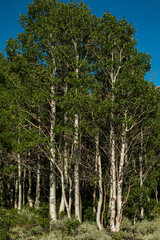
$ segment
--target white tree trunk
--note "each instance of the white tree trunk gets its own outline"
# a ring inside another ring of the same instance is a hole
[[[99,148],[99,133],[97,133],[95,137],[96,147],[96,157],[98,164],[98,169],[99,185],[99,199],[97,209],[96,220],[97,226],[100,231],[102,231],[101,216],[101,211],[103,200],[103,192],[102,177],[102,173],[101,158]]]
[[[23,203],[23,207],[25,204],[25,197],[26,183],[26,168],[24,165],[23,176],[23,201],[22,199]]]
[[[21,163],[20,154],[17,155],[18,163],[18,211],[21,211],[22,205],[22,190],[21,175]]]
[[[50,156],[51,154],[50,161],[50,192],[49,201],[50,219],[50,225],[51,227],[52,223],[57,221],[56,206],[56,184],[55,167],[56,160],[55,157],[55,132],[54,134],[55,120],[56,108],[54,99],[55,91],[55,87],[53,86],[51,86],[51,113],[50,138]]]
[[[66,135],[66,133],[64,133],[64,160],[63,165],[64,169],[62,169],[61,178],[62,178],[62,174],[63,174],[63,178],[65,179],[61,179],[62,184],[64,184],[64,186],[62,186],[62,193],[60,206],[59,211],[60,214],[63,211],[65,211],[65,207],[66,207],[64,196],[65,190],[68,190],[69,193],[69,189],[67,189],[68,181],[68,145]],[[67,121],[67,113],[65,113],[64,116],[64,122],[66,125]],[[67,89],[68,91],[67,84],[64,89],[64,95],[68,94],[67,93]],[[67,205],[68,209],[67,211],[68,217],[70,217],[70,213],[68,203]],[[64,187],[64,191],[63,193],[63,189]]]
[[[158,186],[156,186],[155,196],[157,204],[159,202],[158,197],[158,188],[157,190]]]
[[[74,173],[74,183],[75,189],[74,187],[75,193],[75,215],[77,219],[81,222],[80,211],[80,195],[79,178],[79,151],[78,147],[79,149],[78,142],[78,128],[79,124],[78,121],[78,116],[76,113],[75,118],[75,123],[74,128],[75,126],[74,144],[74,156],[75,160]]]
[[[79,140],[78,136],[79,124],[78,114],[75,114],[74,131],[75,129],[74,136],[74,158],[75,162],[74,171],[74,183],[75,189],[74,187],[75,201],[75,215],[77,219],[81,222],[80,205],[80,194],[79,177],[79,162],[80,158],[79,153]],[[73,40],[75,51],[77,52],[76,59],[76,69],[75,71],[77,79],[78,81],[79,75],[79,65],[78,67],[79,61],[79,55],[77,47],[77,42]],[[75,93],[77,94],[77,89],[75,89]]]
[[[143,136],[142,127],[141,129],[141,138],[140,153],[139,157],[140,171],[140,188],[144,187],[143,186]],[[142,220],[144,217],[144,209],[142,205],[142,194],[141,192],[140,199],[141,205],[140,216]]]
[[[69,205],[66,198],[65,190],[64,175],[62,170],[61,177],[62,190],[62,194],[64,201],[64,202],[67,212],[68,218],[70,218],[71,217],[70,212]]]
[[[33,207],[32,192],[32,177],[31,170],[29,167],[28,172],[28,187],[27,198],[29,207]]]
[[[110,130],[110,139],[111,157],[111,161],[110,178],[110,204],[109,202],[110,210],[110,228],[111,232],[115,232],[116,230],[115,222],[116,210],[116,165],[115,148],[115,133],[113,123],[111,119]],[[112,120],[113,118],[113,113],[112,115]]]
[[[95,215],[96,211],[96,197],[97,185],[97,181],[95,181],[94,184],[93,199],[93,212]],[[98,175],[98,159],[97,150],[96,151],[95,166],[95,172],[97,178]],[[96,149],[97,149],[97,145],[96,144]],[[98,140],[96,139],[95,139],[96,141]]]
[[[63,193],[62,193],[60,206],[59,209],[59,214],[64,211],[65,211],[65,202],[63,197]]]
[[[70,176],[69,177],[69,210],[71,216],[71,214],[72,200],[72,180]]]
[[[117,208],[116,225],[116,231],[119,232],[120,230],[120,226],[122,218],[122,196],[123,180],[123,172],[125,159],[126,143],[126,130],[125,123],[122,124],[122,128],[121,145],[121,152],[120,157],[119,170],[117,182]]]
[[[36,193],[35,204],[35,208],[38,209],[39,209],[40,199],[40,156],[38,153],[37,171],[37,175],[36,188]]]
[[[18,207],[17,201],[18,199],[18,180],[15,176],[15,195],[14,204],[14,208],[17,209]]]

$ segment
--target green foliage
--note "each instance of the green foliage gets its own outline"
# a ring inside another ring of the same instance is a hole
[[[94,222],[96,219],[96,213],[93,213],[93,207],[92,206],[88,206],[87,209],[85,209],[83,217],[84,219],[84,221]]]
[[[96,150],[94,138],[98,129],[100,136],[99,146],[102,163],[102,175],[104,176],[107,167],[108,194],[109,192],[109,185],[112,181],[112,174],[111,147],[112,143],[110,127],[112,123],[114,130],[113,136],[116,158],[116,171],[122,167],[120,163],[122,136],[128,135],[124,141],[126,145],[122,181],[124,196],[127,196],[128,186],[132,186],[130,194],[124,212],[131,220],[135,215],[138,219],[140,215],[140,209],[143,205],[147,218],[159,215],[159,206],[154,199],[154,192],[160,178],[157,161],[157,154],[160,142],[159,129],[160,120],[159,107],[160,95],[155,86],[145,81],[145,74],[149,71],[151,58],[148,54],[139,52],[135,47],[137,43],[134,37],[135,33],[134,27],[124,19],[119,20],[108,12],[104,12],[103,17],[97,17],[91,14],[86,4],[80,1],[76,4],[72,1],[68,4],[60,1],[42,0],[35,0],[28,8],[27,15],[20,15],[20,23],[24,30],[15,40],[10,38],[7,43],[7,60],[0,52],[0,143],[2,182],[0,188],[2,192],[1,201],[8,204],[11,195],[14,195],[14,181],[17,171],[17,163],[16,154],[20,153],[22,157],[22,163],[26,166],[35,164],[38,151],[41,156],[41,161],[45,191],[48,192],[48,186],[49,172],[47,168],[50,160],[51,148],[55,147],[56,165],[59,172],[55,171],[58,179],[56,183],[58,195],[62,186],[58,177],[60,173],[64,173],[64,160],[63,156],[65,141],[67,145],[67,173],[72,178],[74,167],[74,158],[77,149],[74,145],[75,132],[78,132],[80,153],[80,169],[79,173],[80,185],[93,193],[93,185],[99,181],[99,177],[95,173],[95,160]],[[19,214],[13,210],[2,213],[1,222],[3,222],[2,236],[7,237],[7,229],[9,229],[13,239],[33,238],[49,228],[48,206],[42,205],[38,211],[27,208],[23,208]],[[67,219],[62,212],[57,223],[53,225],[52,238],[96,239],[104,239],[111,238],[98,232],[95,226],[87,224],[80,226],[76,218]],[[139,177],[140,129],[144,130],[145,159],[143,163],[143,173],[144,177],[143,188],[139,185]],[[83,220],[96,221],[88,196],[84,194],[81,205],[85,206]],[[133,226],[124,219],[120,233],[113,234],[112,239],[121,239],[129,237],[128,233],[132,235]],[[147,224],[148,232],[143,232],[143,226],[136,226],[140,235],[152,234]],[[78,130],[74,126],[75,114],[79,116]],[[33,170],[32,186],[35,191],[35,174]],[[56,108],[56,114],[52,112],[52,104],[54,100]],[[54,142],[51,138],[51,123],[53,127]],[[28,150],[31,154],[31,159],[26,159]],[[66,186],[65,190],[67,198],[69,194]],[[50,91],[54,85],[54,94]],[[122,132],[124,123],[125,134]],[[107,201],[111,198],[107,194]],[[55,124],[52,123],[55,116]],[[159,231],[153,228],[153,232]],[[66,185],[69,180],[65,179]]]
[[[90,223],[86,221],[82,224],[81,224],[77,230],[77,235],[72,239],[81,240],[98,240],[96,239],[103,240],[111,240],[111,238],[105,231],[103,232],[99,232],[99,230],[97,228],[96,224],[92,222],[93,223]]]
[[[36,239],[36,236],[39,236],[43,234],[43,232],[48,230],[49,224],[49,217],[46,211],[46,207],[41,207],[39,211],[26,207],[25,208],[24,207],[20,213],[18,213],[16,209],[7,210],[3,211],[5,210],[0,209],[0,237],[3,236],[0,239],[14,239],[12,240],[21,239]]]
[[[112,235],[112,239],[115,240],[123,240],[127,238],[123,238],[126,236],[125,232],[121,231],[117,232]]]
[[[141,222],[136,223],[136,227],[135,225],[138,235],[141,236],[145,236],[149,234],[152,234],[159,229],[160,226],[159,222],[159,218],[156,219],[152,221],[149,221],[145,220]]]
[[[8,216],[6,211],[1,208],[0,209],[0,240],[9,240],[9,236],[10,224],[10,216]]]
[[[55,227],[48,235],[44,235],[41,239],[42,240],[49,240],[53,239],[58,240],[98,240],[96,239],[103,240],[111,240],[111,237],[105,232],[103,233],[98,231],[97,227],[96,227],[95,223],[84,222],[84,223],[77,226],[76,230],[73,235],[67,235],[63,233],[65,227],[64,227],[60,229],[59,227],[55,229]],[[58,226],[64,226],[64,219],[58,222]],[[66,220],[65,218],[65,222],[67,222]],[[70,226],[70,223],[69,224]],[[75,224],[74,225],[75,227]]]
[[[127,219],[129,218],[123,217],[122,223],[121,224],[121,228],[120,228],[122,231],[131,232],[135,230],[135,229],[131,221],[132,220]]]
[[[49,208],[48,204],[43,204],[41,203],[39,208],[40,209],[36,210],[36,212],[38,215],[38,221],[40,225],[44,230],[48,230],[49,226]]]
[[[71,217],[73,218],[68,219],[65,226],[65,231],[64,232],[67,236],[70,235],[71,235],[71,236],[75,234],[75,232],[80,224],[80,223],[75,217]]]
[[[154,218],[159,217],[160,215],[160,202],[156,203],[158,202],[156,202],[150,214],[151,217]]]

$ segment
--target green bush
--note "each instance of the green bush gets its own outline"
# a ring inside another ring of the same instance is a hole
[[[105,232],[100,232],[97,228],[96,224],[93,222],[94,223],[87,222],[85,222],[81,224],[77,230],[77,235],[72,238],[72,240],[98,240],[96,239],[101,240],[111,240],[111,237],[104,231]]]
[[[156,203],[150,214],[152,216],[150,217],[156,218],[154,217],[159,217],[160,215],[160,202]]]
[[[123,240],[125,236],[125,233],[122,231],[118,231],[120,232],[115,232],[112,236],[112,240]]]
[[[10,218],[7,214],[7,212],[0,208],[0,240],[8,240],[9,238],[10,220]]]
[[[132,223],[128,218],[124,217],[121,223],[121,230],[125,231],[130,232],[134,229],[134,225],[133,227]]]
[[[65,238],[63,236],[61,231],[52,231],[48,234],[45,234],[44,236],[39,239],[41,240],[64,240]]]
[[[44,231],[48,230],[49,226],[49,215],[47,209],[43,206],[39,208],[41,209],[40,210],[36,210],[28,207],[24,207],[18,214],[18,211],[14,209],[6,210],[5,211],[1,209],[0,216],[0,240],[3,239],[3,240],[12,239],[12,240],[17,239],[36,239],[36,237],[42,235]]]
[[[66,219],[58,220],[58,221],[53,228],[53,229],[48,235],[44,235],[41,239],[42,240],[82,240],[111,240],[112,238],[105,232],[103,233],[98,230],[96,225],[95,223],[85,222],[79,225],[79,222],[78,224],[79,226],[76,225],[77,219],[75,222],[75,219],[69,219],[71,220],[64,218]],[[70,229],[71,225],[74,227],[74,231],[73,232],[71,231],[70,233]],[[70,236],[66,231],[65,233],[66,229],[68,229],[70,234]]]
[[[60,219],[55,223],[52,224],[52,229],[53,231],[57,231],[61,232],[63,236],[70,236],[74,235],[77,228],[80,224],[80,222],[73,216],[72,218],[68,218],[65,216],[64,218]]]
[[[75,232],[78,227],[79,227],[80,223],[75,217],[71,217],[73,218],[68,219],[66,223],[64,232],[66,236],[67,235],[68,237],[68,235],[72,236]]]
[[[41,204],[38,210],[37,209],[38,217],[38,222],[44,230],[48,230],[49,228],[50,221],[49,214],[49,208],[48,204]]]
[[[136,227],[138,234],[142,235],[140,236],[145,236],[149,234],[153,234],[153,232],[157,230],[157,226],[158,227],[156,222],[153,220],[154,221],[149,221],[145,220],[141,222],[136,224]]]
[[[83,218],[84,216],[84,221],[88,221],[93,222],[96,220],[96,213],[93,213],[93,208],[94,207],[90,206],[84,211],[84,214]]]

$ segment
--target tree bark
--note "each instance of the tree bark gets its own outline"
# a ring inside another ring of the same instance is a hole
[[[96,212],[96,197],[97,185],[97,181],[95,181],[94,184],[93,199],[93,214],[97,213]],[[96,151],[95,165],[95,172],[97,178],[98,172],[98,160],[97,153]],[[96,147],[97,149],[97,146]]]
[[[33,207],[32,192],[32,176],[31,169],[29,166],[28,173],[28,187],[27,198],[29,207]]]
[[[68,203],[66,207],[64,196],[64,192],[65,194],[66,190],[68,190],[69,193],[69,189],[67,189],[68,186],[68,145],[66,135],[66,133],[64,133],[64,160],[62,165],[64,165],[61,167],[65,169],[62,169],[61,178],[63,177],[63,180],[62,178],[61,181],[63,185],[64,183],[64,186],[62,186],[62,193],[60,206],[59,211],[60,214],[63,211],[65,211],[65,206],[67,209],[68,207],[67,212],[69,218],[71,214],[69,208]],[[68,119],[67,117],[67,113],[65,113],[64,116],[64,124],[66,125]],[[67,89],[67,85],[66,83],[64,90],[64,95],[68,94],[67,93],[68,87]],[[64,187],[64,191],[63,190]],[[63,173],[63,176],[62,175]]]
[[[110,210],[110,228],[111,232],[115,232],[116,230],[115,222],[116,210],[116,166],[115,149],[115,132],[113,123],[112,118],[113,120],[113,113],[112,116],[110,127],[110,138],[111,156],[111,161],[110,178],[110,204],[109,202]]]
[[[96,220],[98,229],[101,231],[102,231],[101,216],[101,211],[103,200],[103,193],[102,178],[102,173],[101,158],[99,148],[99,133],[97,133],[95,137],[96,147],[96,157],[98,164],[98,169],[99,185],[99,199],[97,209]]]
[[[36,193],[35,204],[35,208],[38,209],[39,209],[40,199],[40,154],[38,154],[37,169],[37,174],[36,189]]]
[[[26,168],[24,165],[23,174],[23,198],[22,203],[23,201],[23,207],[25,204],[25,198],[26,196],[25,195],[26,191],[25,193],[26,189]]]
[[[143,186],[143,132],[141,127],[141,132],[140,139],[141,143],[140,144],[140,153],[139,157],[140,171],[140,188],[144,187]],[[140,201],[141,206],[140,213],[140,218],[143,219],[144,217],[144,209],[142,205],[142,200],[143,194],[142,196],[142,192],[141,190]]]
[[[18,180],[16,176],[15,177],[15,190],[14,203],[14,208],[17,209],[18,207],[18,201],[17,203],[18,197]]]
[[[80,194],[79,177],[79,151],[78,147],[79,149],[78,142],[78,127],[79,125],[78,120],[78,116],[76,113],[75,118],[75,122],[74,129],[75,127],[74,144],[74,156],[75,160],[74,173],[74,177],[75,193],[75,215],[77,219],[81,222],[80,211]]]
[[[81,222],[80,209],[80,194],[79,177],[79,162],[80,158],[79,153],[79,136],[78,138],[79,123],[78,114],[75,114],[74,127],[75,132],[74,133],[74,158],[75,162],[74,169],[74,181],[75,189],[74,187],[75,193],[75,215],[77,219]],[[79,69],[78,65],[79,61],[79,55],[77,47],[77,42],[73,40],[75,51],[77,52],[76,59],[76,69],[75,71],[77,79],[79,78]],[[75,90],[75,94],[77,94],[77,87]]]
[[[21,175],[21,161],[20,154],[17,154],[18,166],[18,211],[21,211],[22,205],[22,190]]]
[[[126,128],[125,123],[122,124],[122,128],[121,145],[121,151],[120,158],[119,169],[117,185],[117,208],[116,225],[116,231],[119,232],[120,230],[120,226],[122,218],[122,196],[123,180],[123,172],[125,159],[126,143]]]
[[[50,135],[50,156],[51,154],[50,161],[50,192],[49,201],[50,219],[50,225],[51,227],[52,223],[57,221],[56,206],[56,184],[55,167],[56,160],[55,157],[55,132],[54,134],[55,120],[56,108],[54,99],[55,91],[55,87],[53,86],[51,86],[51,110]]]

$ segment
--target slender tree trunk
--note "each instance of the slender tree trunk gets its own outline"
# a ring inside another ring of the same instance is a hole
[[[25,206],[25,198],[26,184],[26,168],[24,165],[23,174],[23,198],[22,203],[23,201],[23,206]]]
[[[64,211],[65,211],[65,202],[63,197],[63,193],[62,193],[60,206],[59,210],[59,214]]]
[[[96,212],[96,193],[97,185],[98,184],[94,183],[94,187],[93,196],[93,214],[97,213]]]
[[[122,218],[122,196],[123,180],[123,173],[125,158],[126,142],[126,130],[125,123],[122,124],[122,128],[121,145],[121,152],[120,156],[119,171],[117,185],[117,208],[116,225],[116,231],[119,232],[120,230],[120,226]]]
[[[20,154],[17,155],[18,163],[18,211],[21,211],[22,205],[22,190],[21,175],[21,161]]]
[[[97,133],[96,137],[95,135],[96,147],[96,156],[98,164],[98,169],[99,185],[99,199],[97,209],[96,220],[98,229],[101,231],[102,231],[101,216],[101,211],[103,200],[103,193],[102,178],[102,173],[101,158],[99,148],[99,133]]]
[[[116,208],[116,166],[115,149],[115,132],[113,122],[111,119],[110,130],[110,136],[111,154],[111,161],[110,178],[110,204],[109,202],[110,210],[110,228],[111,232],[115,232],[116,230],[115,224]],[[113,113],[112,115],[112,120],[113,118]]]
[[[17,203],[18,197],[18,180],[15,175],[15,191],[14,204],[14,208],[17,209],[18,207],[18,203],[17,205],[18,201]]]
[[[74,187],[75,193],[75,215],[77,219],[81,222],[80,209],[80,194],[79,177],[79,162],[80,158],[79,153],[80,155],[79,148],[79,139],[78,135],[79,125],[79,121],[78,114],[75,114],[74,131],[75,129],[74,136],[74,157],[75,161],[74,172],[74,181],[75,189]],[[75,71],[77,79],[78,81],[79,75],[79,69],[78,65],[79,61],[79,55],[77,47],[77,42],[73,41],[75,50],[77,52],[76,59],[76,69]],[[77,89],[76,87],[75,92],[77,95]]]
[[[36,189],[36,193],[35,204],[35,208],[38,209],[39,209],[40,199],[40,154],[38,154],[37,170],[37,174]]]
[[[75,215],[80,222],[81,222],[80,211],[80,194],[79,177],[79,151],[78,147],[79,149],[78,142],[78,125],[79,127],[78,120],[78,116],[76,113],[75,118],[75,128],[74,145],[74,154],[75,160],[74,173],[74,177],[75,193]]]
[[[155,195],[157,204],[159,202],[158,197],[158,191],[157,187],[159,186],[156,186],[156,190]]]
[[[51,157],[50,162],[50,195],[49,200],[50,218],[50,225],[51,227],[52,223],[57,221],[56,206],[56,184],[55,167],[56,160],[55,155],[55,132],[54,134],[55,120],[56,108],[54,99],[55,91],[55,87],[53,86],[51,86],[51,118],[50,135],[50,145],[51,143],[50,149],[50,153]]]
[[[67,136],[65,132],[64,137],[64,171],[65,181],[67,185],[68,183],[68,147]],[[64,122],[66,126],[68,120],[67,113],[65,113],[64,116]],[[64,95],[66,96],[68,90],[67,83],[64,90]]]
[[[64,179],[62,180],[61,178],[61,182],[65,185],[62,188],[62,193],[60,206],[59,211],[60,214],[63,211],[65,211],[65,207],[66,207],[63,190],[64,187],[64,190],[68,190],[69,193],[69,189],[67,189],[68,185],[68,145],[66,135],[66,133],[64,133],[64,160],[63,164],[64,170],[62,169],[63,172],[60,174],[64,174],[63,177]],[[64,116],[64,122],[66,126],[66,124],[68,119],[67,117],[67,113],[65,113]],[[67,87],[67,83],[64,89],[64,95],[68,94],[67,93],[68,88]],[[67,211],[68,217],[70,217],[70,213],[68,203],[67,205],[68,209]]]
[[[102,233],[104,230],[104,215],[106,208],[106,199],[108,191],[109,185],[110,184],[106,184],[107,180],[108,172],[106,169],[106,172],[104,184],[103,189],[104,189],[104,193],[103,196],[104,194],[103,201],[103,207],[101,219],[102,229]]]
[[[29,166],[28,173],[28,187],[27,198],[29,207],[33,207],[32,192],[32,176],[31,169]],[[30,153],[29,154],[30,156]]]
[[[144,187],[143,186],[143,132],[141,127],[141,138],[140,153],[139,157],[140,171],[140,188]],[[142,205],[142,194],[141,192],[140,199],[141,207],[140,212],[140,216],[142,220],[144,217],[144,209]]]
[[[95,181],[94,184],[93,199],[93,212],[95,215],[96,211],[96,197],[97,185],[97,181]],[[98,158],[96,153],[95,164],[95,172],[97,178],[98,175]]]
[[[62,190],[62,194],[63,198],[61,198],[65,201],[64,202],[67,212],[68,218],[70,218],[71,217],[69,207],[69,205],[66,198],[65,188],[64,175],[63,170],[62,168],[61,175],[61,180]]]
[[[72,180],[70,176],[69,177],[69,210],[71,216],[71,214],[72,200]]]

